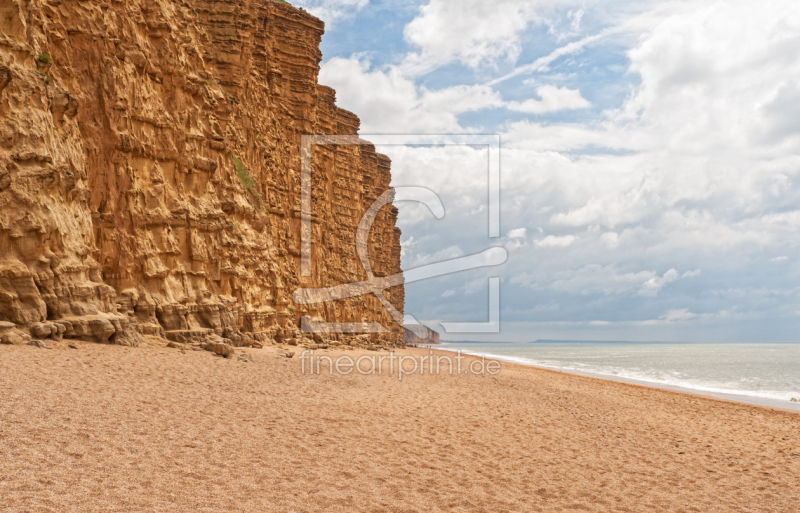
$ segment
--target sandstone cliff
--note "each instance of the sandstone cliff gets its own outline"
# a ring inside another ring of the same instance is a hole
[[[312,226],[313,276],[300,278],[300,136],[307,134],[357,134],[358,117],[335,106],[335,91],[317,84],[324,23],[299,9],[271,0],[140,0],[84,2],[75,0],[1,0],[0,5],[0,339],[66,337],[137,346],[144,333],[184,342],[225,341],[237,346],[304,340],[298,328],[302,314],[319,321],[379,322],[391,330],[382,335],[325,335],[350,344],[402,343],[402,330],[373,295],[309,306],[293,305],[291,293],[299,287],[322,287],[365,279],[365,272],[355,253],[354,236],[360,217],[390,185],[389,160],[369,145],[317,147],[314,153]],[[377,277],[399,272],[400,252],[395,207],[386,206],[376,218],[369,240],[372,269]],[[400,285],[389,290],[390,302],[402,312],[404,291]]]
[[[405,345],[413,346],[428,345],[435,345],[440,344],[440,335],[437,331],[427,328],[427,333],[425,337],[420,337],[411,330],[407,328],[404,331],[404,337],[403,341]]]

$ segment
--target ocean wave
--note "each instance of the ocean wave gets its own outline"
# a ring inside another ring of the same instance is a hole
[[[441,347],[442,350],[455,352],[459,351],[463,354],[542,368],[576,373],[604,378],[628,380],[638,383],[649,385],[670,387],[691,391],[789,402],[794,398],[800,399],[800,390],[782,390],[744,388],[742,381],[759,381],[755,378],[744,378],[737,381],[715,381],[704,379],[693,379],[679,371],[650,368],[646,370],[604,365],[595,365],[577,362],[566,363],[545,359],[506,355],[476,350],[464,350],[464,348]]]

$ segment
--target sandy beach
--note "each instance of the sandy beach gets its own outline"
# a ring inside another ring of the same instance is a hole
[[[77,350],[60,341],[51,350],[25,346],[0,346],[0,511],[670,511],[800,511],[800,414],[785,411],[504,363],[498,375],[458,374],[372,375],[310,374],[298,352],[290,359],[278,357],[280,349],[272,347],[250,351],[253,362],[158,346],[131,348],[77,342]],[[383,356],[385,352],[324,350],[314,355]],[[425,349],[404,349],[398,354],[417,357],[431,354]]]

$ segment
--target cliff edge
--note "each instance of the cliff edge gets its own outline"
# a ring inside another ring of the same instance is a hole
[[[317,84],[324,23],[298,8],[268,0],[139,0],[88,2],[73,0],[4,0],[0,6],[0,340],[8,343],[33,338],[72,338],[136,346],[146,334],[197,345],[212,342],[245,347],[275,342],[310,343],[312,335],[299,332],[300,317],[337,322],[379,322],[390,331],[374,335],[315,334],[316,342],[359,344],[402,344],[402,329],[373,295],[304,306],[292,304],[292,292],[301,287],[323,287],[363,280],[367,277],[355,251],[355,232],[362,215],[390,185],[390,160],[369,145],[321,146],[314,148],[312,182],[312,277],[300,278],[300,139],[302,135],[356,135],[360,125],[357,116],[335,106],[335,91]],[[368,240],[373,274],[384,277],[400,272],[399,230],[395,226],[397,210],[390,205],[379,211]],[[402,313],[403,286],[388,289],[387,298]]]

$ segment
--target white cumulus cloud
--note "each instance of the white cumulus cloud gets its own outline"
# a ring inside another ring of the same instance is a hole
[[[467,112],[502,106],[503,102],[499,94],[487,85],[458,85],[437,90],[430,90],[418,86],[397,68],[390,68],[386,70],[374,69],[366,59],[352,58],[334,58],[323,64],[318,81],[337,90],[337,104],[357,113],[362,121],[362,133],[459,133],[464,131],[458,121],[458,115]]]
[[[491,2],[480,0],[432,0],[420,8],[419,15],[406,26],[404,33],[406,40],[420,51],[407,56],[404,67],[413,74],[425,72],[436,66],[455,60],[474,67],[497,60],[515,60],[520,51],[519,36],[530,23],[538,18],[537,12],[538,2],[523,2],[516,0],[498,0]]]
[[[667,311],[661,318],[662,319],[670,322],[679,321],[684,321],[692,319],[698,316],[691,312],[686,308],[682,309],[675,309]]]
[[[342,19],[353,15],[365,7],[369,4],[369,0],[292,0],[292,4],[305,9],[315,16],[324,21],[326,25],[330,25]]]
[[[581,94],[579,90],[575,90],[564,87],[560,87],[549,85],[545,85],[537,88],[536,92],[540,99],[529,99],[522,102],[507,102],[506,106],[511,110],[527,113],[538,114],[553,112],[564,110],[570,110],[587,108],[591,105]]]
[[[534,241],[535,247],[550,248],[564,248],[569,246],[578,239],[573,235],[560,236],[548,235],[542,239]]]

